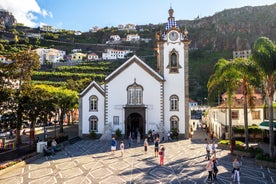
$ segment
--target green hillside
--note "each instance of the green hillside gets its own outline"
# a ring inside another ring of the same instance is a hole
[[[275,42],[276,34],[276,4],[268,6],[248,7],[226,10],[219,12],[212,16],[200,18],[200,17],[193,20],[177,20],[181,30],[187,29],[189,32],[189,39],[191,40],[189,56],[189,71],[190,93],[191,98],[200,102],[208,96],[206,85],[209,78],[213,71],[214,64],[221,58],[232,59],[232,52],[235,50],[244,50],[251,49],[254,42],[259,36],[266,36]],[[120,30],[114,27],[106,27],[96,32],[85,32],[80,35],[75,35],[73,31],[64,30],[57,33],[44,32],[36,28],[30,28],[18,23],[17,26],[7,28],[0,25],[0,55],[4,55],[21,50],[24,50],[30,46],[33,48],[45,47],[46,48],[54,48],[66,51],[67,55],[73,49],[81,49],[85,53],[96,52],[99,56],[106,48],[123,49],[128,49],[133,50],[136,55],[141,58],[154,69],[156,68],[156,58],[154,50],[155,46],[155,32],[165,29],[165,24],[161,24],[155,25],[151,24],[147,25],[137,25],[135,30]],[[75,66],[53,68],[50,66],[46,67],[42,67],[40,71],[36,71],[32,79],[36,83],[44,83],[56,85],[62,85],[80,91],[92,80],[102,83],[105,77],[125,61],[117,61],[105,62],[89,62],[81,63]],[[128,43],[130,42],[124,42],[113,44],[106,44],[106,42],[112,34],[118,34],[121,38],[125,38],[130,33],[139,34],[140,37],[148,39],[148,42],[144,41]],[[42,38],[37,38],[27,37],[26,35],[31,33],[40,34]]]

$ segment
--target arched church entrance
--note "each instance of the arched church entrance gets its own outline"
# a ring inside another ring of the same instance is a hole
[[[125,133],[127,137],[131,134],[132,138],[136,139],[138,134],[140,134],[141,138],[143,138],[145,134],[145,122],[145,107],[142,107],[138,108],[125,108]]]

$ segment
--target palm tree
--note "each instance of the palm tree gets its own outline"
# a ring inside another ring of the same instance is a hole
[[[252,58],[253,60],[259,68],[262,79],[264,85],[267,104],[268,104],[269,116],[269,153],[270,157],[274,156],[274,145],[275,139],[274,141],[273,122],[273,106],[272,108],[273,97],[275,89],[276,65],[276,49],[275,45],[272,41],[265,37],[260,37],[255,41],[252,54]]]
[[[252,85],[257,86],[259,82],[258,71],[255,65],[250,60],[243,58],[236,58],[230,63],[230,67],[231,67],[235,70],[237,75],[235,76],[238,78],[232,79],[237,81],[239,87],[240,86],[243,94],[243,98],[244,122],[245,140],[246,148],[250,147],[249,146],[248,133],[248,106],[250,99],[251,94],[253,87],[254,86]]]
[[[231,106],[232,104],[232,98],[234,93],[238,86],[238,84],[236,81],[237,76],[236,72],[233,67],[228,67],[230,66],[230,62],[224,59],[220,59],[216,64],[214,68],[215,72],[209,79],[207,86],[208,90],[209,98],[214,95],[218,93],[221,93],[226,91],[227,96],[227,100],[229,119],[229,138],[231,141],[232,137],[232,116],[231,118],[232,110]]]

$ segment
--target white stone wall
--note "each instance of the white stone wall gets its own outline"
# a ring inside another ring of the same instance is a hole
[[[170,130],[170,117],[174,115],[178,117],[179,119],[179,133],[184,134],[185,132],[185,101],[185,92],[184,88],[185,84],[184,75],[184,44],[182,43],[170,44],[165,43],[164,46],[164,53],[168,53],[164,55],[164,78],[166,82],[165,81],[164,88],[164,103],[165,107],[164,111],[165,115],[164,119],[165,123],[165,130],[168,131]],[[179,68],[179,73],[169,73],[169,69],[165,67],[169,66],[169,53],[174,49],[178,52],[179,62],[181,68]],[[177,95],[179,98],[179,111],[170,111],[170,96],[172,95]]]
[[[147,106],[146,113],[146,132],[150,129],[156,129],[156,124],[160,123],[160,113],[161,115],[160,102],[161,97],[160,94],[160,82],[154,78],[147,72],[135,63],[134,63],[108,83],[106,87],[107,88],[108,114],[108,123],[113,123],[113,116],[119,116],[119,120],[120,126],[113,127],[113,131],[119,128],[123,130],[122,133],[125,133],[124,125],[125,117],[123,106],[127,105],[127,87],[133,84],[135,80],[137,84],[141,85],[143,88],[143,103]]]
[[[104,97],[96,88],[92,88],[82,99],[82,112],[83,112],[81,117],[83,118],[81,119],[82,125],[82,134],[89,134],[90,130],[89,129],[89,117],[93,115],[95,115],[98,119],[98,132],[95,133],[102,133],[104,129]],[[98,111],[89,111],[89,97],[93,95],[94,95],[98,97]]]

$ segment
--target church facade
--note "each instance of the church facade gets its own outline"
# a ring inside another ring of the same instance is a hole
[[[122,134],[127,135],[134,133],[134,135],[140,134],[142,138],[147,134],[149,130],[154,130],[160,134],[165,134],[173,129],[177,130],[180,137],[188,137],[189,123],[188,62],[188,46],[190,42],[187,37],[188,33],[186,30],[182,31],[179,28],[173,16],[173,9],[170,7],[168,22],[164,31],[156,33],[156,38],[157,70],[153,69],[140,59],[138,56],[134,55],[118,68],[105,78],[104,84],[100,85],[93,81],[90,84],[79,96],[79,136],[89,135],[92,130],[96,133],[102,135],[102,138],[111,139],[111,134],[114,134],[117,129],[121,130]]]

